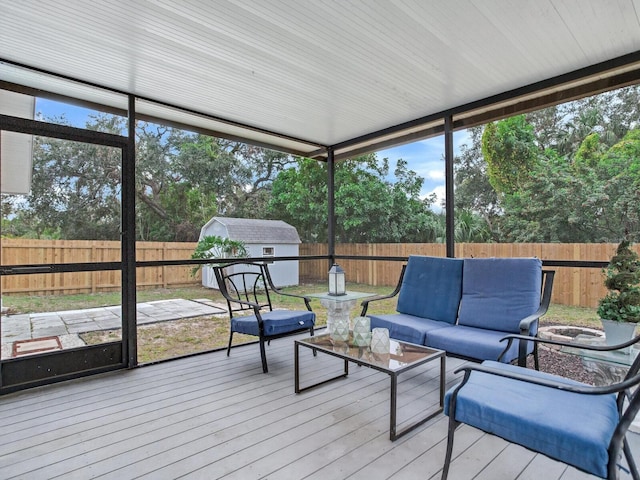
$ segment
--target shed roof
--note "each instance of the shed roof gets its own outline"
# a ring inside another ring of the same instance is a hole
[[[451,115],[453,130],[640,81],[640,0],[538,0],[534,1],[486,0],[431,1],[421,0],[374,1],[216,0],[181,2],[165,0],[95,0],[91,2],[26,0],[0,3],[0,86],[43,96],[46,91],[127,112],[127,94],[135,95],[138,118],[162,120],[235,139],[321,159],[332,149],[337,159],[443,133],[444,115]],[[50,79],[49,72],[63,77]]]
[[[254,219],[223,217],[213,217],[202,229],[203,233],[208,226],[215,222],[219,223],[226,227],[229,239],[234,240],[241,241],[247,244],[297,244],[302,243],[295,227],[281,220],[274,220]]]

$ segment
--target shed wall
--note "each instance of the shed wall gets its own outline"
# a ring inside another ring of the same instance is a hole
[[[299,261],[285,261],[269,264],[269,268],[274,284],[278,287],[291,286],[299,284]],[[298,256],[299,252],[299,244],[245,244],[251,258],[258,258],[263,256],[263,247],[270,247],[274,249],[274,256],[278,257],[285,256]],[[213,222],[202,232],[201,237],[214,235],[224,238],[229,238],[227,228],[219,222]],[[202,270],[202,285],[208,288],[218,288],[214,273],[211,267],[204,266]]]

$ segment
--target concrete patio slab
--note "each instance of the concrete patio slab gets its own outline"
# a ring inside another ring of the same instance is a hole
[[[8,345],[10,352],[13,342],[55,336],[66,339],[66,344],[78,346],[77,342],[81,342],[77,334],[99,330],[107,330],[121,328],[121,306],[110,306],[89,309],[14,315],[3,315],[1,321],[1,342],[3,346],[3,358],[6,358],[4,345]],[[137,305],[137,316],[138,324],[147,324],[177,320],[209,315],[227,315],[226,306],[204,299],[191,300],[185,299],[170,299],[148,302],[143,302]],[[65,346],[63,341],[63,348],[70,348]]]

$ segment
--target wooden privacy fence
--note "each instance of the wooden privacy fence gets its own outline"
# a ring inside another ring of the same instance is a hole
[[[119,262],[121,258],[121,244],[117,241],[42,240],[23,239],[1,239],[1,255],[2,265],[20,265],[69,263]],[[121,270],[23,275],[2,276],[1,294],[26,294],[39,295],[89,293],[121,290]],[[199,285],[201,281],[199,273],[196,277],[191,275],[192,266],[161,266],[153,267],[137,268],[137,288],[169,288],[190,285]],[[193,242],[136,242],[136,255],[138,261],[184,260],[190,258],[197,244]]]
[[[118,262],[121,258],[120,241],[77,241],[55,240],[1,239],[1,265],[20,265],[68,263]],[[119,290],[121,285],[120,271],[104,271],[2,276],[1,294],[31,294],[35,295],[89,293]],[[546,260],[608,261],[615,250],[617,244],[456,244],[456,257],[536,257]],[[575,306],[594,307],[605,293],[601,269],[554,267],[556,274],[552,302]],[[360,260],[341,260],[340,264],[346,271],[348,281],[378,286],[395,286],[403,262]],[[445,246],[441,244],[338,244],[336,250],[337,255],[407,257],[411,254],[445,256]],[[201,284],[200,276],[191,276],[192,267],[184,265],[137,268],[137,288],[168,288]],[[188,260],[197,244],[193,242],[136,242],[137,261]],[[328,263],[324,260],[300,261],[300,282],[324,282],[327,277]],[[301,256],[327,255],[327,244],[301,244],[299,252]],[[633,249],[640,252],[636,244]]]
[[[456,257],[537,257],[544,260],[609,261],[618,244],[518,244],[456,244]],[[594,308],[600,298],[607,293],[603,283],[604,277],[600,268],[584,268],[548,267],[556,271],[552,299],[553,303]],[[346,272],[347,281],[380,286],[395,286],[402,266],[402,262],[358,260],[345,260],[339,262]],[[336,248],[336,255],[354,255],[407,257],[411,254],[437,256],[445,256],[445,244],[339,244]],[[301,281],[318,281],[327,278],[327,261],[308,261],[300,263],[300,273]],[[327,255],[327,244],[302,244],[300,250],[300,255]],[[640,254],[640,245],[633,245],[634,250]]]

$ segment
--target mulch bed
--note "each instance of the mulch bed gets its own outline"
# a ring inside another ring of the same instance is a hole
[[[592,385],[595,385],[595,375],[585,370],[582,361],[579,356],[559,352],[556,350],[545,348],[539,348],[539,353],[540,371],[550,373]],[[533,368],[534,366],[532,355],[528,359],[528,367]]]

